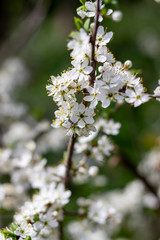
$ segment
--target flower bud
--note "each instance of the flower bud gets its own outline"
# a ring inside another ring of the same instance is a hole
[[[132,67],[132,61],[130,60],[126,60],[124,63],[124,68],[127,68],[128,69]]]
[[[118,10],[117,10],[113,12],[112,16],[112,20],[118,22],[122,20],[122,16],[123,16],[122,12]]]
[[[96,176],[97,175],[99,170],[97,166],[92,166],[90,167],[88,172],[90,176]]]
[[[103,66],[99,66],[98,71],[100,72],[98,73],[103,73],[104,71],[104,67]]]

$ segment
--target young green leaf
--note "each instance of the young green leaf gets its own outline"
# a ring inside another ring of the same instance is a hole
[[[11,226],[12,231],[14,232],[17,228],[18,226],[14,223],[12,223]]]
[[[80,18],[74,17],[75,24],[78,30],[81,30],[79,29],[83,27],[83,22]]]
[[[83,4],[85,4],[86,0],[78,0]]]
[[[90,28],[90,18],[86,19],[86,21],[84,23],[84,29],[88,32]]]

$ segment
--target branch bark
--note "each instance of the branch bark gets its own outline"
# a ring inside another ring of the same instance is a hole
[[[140,173],[137,168],[130,160],[125,154],[121,154],[121,160],[124,166],[131,172],[139,179],[143,182],[147,190],[153,194],[156,198],[158,202],[159,206],[160,209],[160,201],[156,188],[147,180],[145,176]]]
[[[99,21],[97,20],[99,20],[100,10],[100,0],[97,0],[97,6],[95,19],[94,26],[93,34],[90,40],[91,44],[91,58],[90,63],[93,68],[92,73],[91,71],[90,76],[89,85],[93,87],[94,86],[95,76],[96,65],[95,54],[95,46],[97,31],[99,25]]]
[[[76,138],[77,137],[73,134],[70,138],[68,145],[67,153],[66,168],[65,177],[64,182],[66,190],[69,186],[71,178],[71,173],[70,173],[72,165],[72,158],[74,147],[75,142]]]

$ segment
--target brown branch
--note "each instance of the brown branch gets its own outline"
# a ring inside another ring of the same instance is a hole
[[[93,35],[92,35],[90,40],[91,44],[91,56],[90,63],[93,68],[92,73],[91,71],[90,76],[89,85],[93,87],[95,79],[96,62],[95,57],[95,46],[97,31],[99,23],[98,19],[99,21],[100,9],[100,0],[97,0],[97,6],[95,19],[94,26]]]
[[[23,49],[25,45],[30,39],[32,36],[42,23],[46,17],[50,4],[50,0],[49,1],[43,0],[39,0],[36,5],[35,7],[29,15],[21,22],[17,28],[9,38],[10,39],[5,40],[0,49],[0,61],[2,61],[9,56],[12,55],[16,54],[19,51],[23,50]]]
[[[149,97],[154,98],[160,98],[160,95],[151,95],[150,93]]]
[[[72,158],[74,146],[76,138],[76,135],[73,134],[70,138],[68,145],[67,153],[66,168],[65,176],[64,180],[65,188],[67,189],[69,186],[71,178],[71,173],[70,173],[72,165]]]
[[[155,196],[158,201],[158,202],[160,208],[160,201],[156,188],[147,180],[145,176],[140,173],[137,168],[130,160],[125,154],[121,154],[121,161],[126,168],[131,172],[139,179],[143,182],[147,190],[153,194]]]
[[[64,215],[69,216],[73,216],[82,217],[86,217],[86,213],[80,213],[76,211],[70,211],[64,210]]]
[[[63,240],[64,238],[63,228],[63,224],[62,221],[59,221],[58,230],[58,240]]]

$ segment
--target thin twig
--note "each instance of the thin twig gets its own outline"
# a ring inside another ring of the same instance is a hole
[[[154,98],[160,98],[160,95],[149,95],[149,97]]]
[[[100,9],[100,0],[97,0],[97,6],[95,19],[94,26],[93,34],[90,40],[91,44],[91,56],[90,63],[93,68],[92,73],[91,71],[90,76],[89,85],[93,87],[95,79],[96,62],[95,57],[95,46],[97,31],[99,23],[98,19],[99,21]]]
[[[67,189],[69,186],[71,178],[71,173],[70,173],[72,165],[72,157],[73,153],[74,145],[76,139],[76,135],[73,134],[70,138],[68,145],[67,154],[66,167],[66,171],[64,180],[65,188]]]
[[[58,240],[63,240],[64,238],[63,228],[63,224],[62,221],[59,221],[58,230]]]
[[[137,168],[124,153],[123,155],[122,153],[121,157],[122,161],[121,161],[126,168],[130,170],[130,172],[131,172],[139,179],[143,182],[147,190],[153,194],[156,198],[158,202],[160,208],[160,200],[157,192],[154,186],[147,180],[145,176],[140,173]]]
[[[82,217],[86,217],[86,213],[80,213],[76,211],[70,211],[64,210],[64,215],[69,216],[73,216]]]

